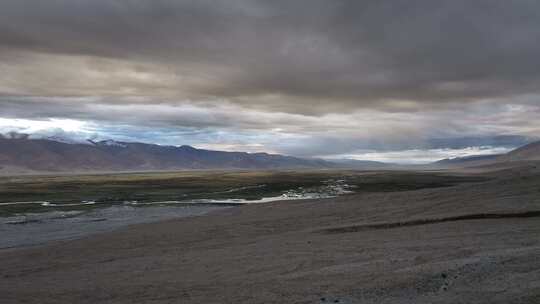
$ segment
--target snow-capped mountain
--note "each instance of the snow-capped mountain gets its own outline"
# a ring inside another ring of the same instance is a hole
[[[9,167],[12,172],[14,168],[19,168],[23,171],[44,171],[48,172],[57,171],[63,172],[86,171],[134,171],[157,170],[198,169],[265,169],[288,168],[330,168],[336,165],[322,160],[312,159],[305,159],[287,156],[261,153],[229,152],[198,149],[190,146],[163,146],[151,144],[122,142],[111,140],[79,142],[60,137],[38,138],[32,138],[21,136],[1,136],[0,141],[0,169]]]

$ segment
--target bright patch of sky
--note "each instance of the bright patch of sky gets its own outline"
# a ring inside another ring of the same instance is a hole
[[[469,147],[461,149],[434,149],[422,150],[416,149],[400,151],[378,152],[367,152],[350,154],[335,156],[332,158],[340,158],[362,160],[376,161],[392,163],[409,164],[424,164],[444,159],[449,159],[459,157],[464,157],[482,155],[490,155],[501,154],[509,152],[512,148],[498,147],[483,146],[479,147]]]
[[[97,130],[96,126],[91,123],[79,120],[69,119],[53,118],[41,120],[22,119],[4,118],[0,118],[0,133],[6,134],[10,132],[29,134],[33,137],[41,137],[60,136],[76,140],[83,140],[93,138],[97,136],[96,130]]]

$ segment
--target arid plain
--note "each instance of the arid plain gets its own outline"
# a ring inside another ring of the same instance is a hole
[[[285,201],[245,205],[214,212],[206,215],[133,226],[76,240],[55,242],[41,246],[0,250],[0,291],[3,303],[538,303],[540,299],[540,163],[524,162],[509,168],[485,168],[456,172],[371,172],[370,175],[391,178],[381,180],[414,183],[419,177],[446,175],[468,177],[462,182],[434,188],[388,190],[388,186],[329,199]]]

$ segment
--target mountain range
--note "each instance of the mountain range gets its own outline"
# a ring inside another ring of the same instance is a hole
[[[110,140],[96,141],[88,140],[79,142],[58,137],[32,139],[26,134],[0,135],[0,173],[7,174],[46,172],[102,172],[125,171],[153,171],[203,169],[328,169],[343,168],[369,170],[394,169],[402,169],[407,166],[370,161],[344,159],[336,160],[308,159],[275,154],[215,151],[195,148],[190,146],[166,146],[134,142],[123,142]],[[501,155],[475,156],[442,160],[422,167],[425,168],[452,168],[469,167],[532,160],[540,160],[540,141]]]
[[[120,142],[110,140],[102,141],[89,141],[82,143],[69,143],[57,140],[47,139],[29,139],[24,137],[10,138],[0,138],[0,170],[11,172],[38,172],[137,171],[199,169],[269,169],[292,168],[332,168],[334,164],[323,160],[313,159],[305,159],[287,156],[263,153],[228,152],[199,149],[189,146],[163,146],[151,144]]]
[[[436,167],[449,168],[472,167],[512,164],[517,162],[534,161],[540,161],[540,142],[534,142],[523,146],[504,154],[473,156],[439,160],[431,165]]]

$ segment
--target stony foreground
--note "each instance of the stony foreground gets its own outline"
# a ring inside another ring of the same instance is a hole
[[[354,195],[324,200],[278,202],[230,209],[204,216],[136,226],[83,239],[35,247],[0,251],[0,302],[7,303],[540,303],[540,171],[532,165],[488,174],[490,181],[442,188],[402,192]]]

